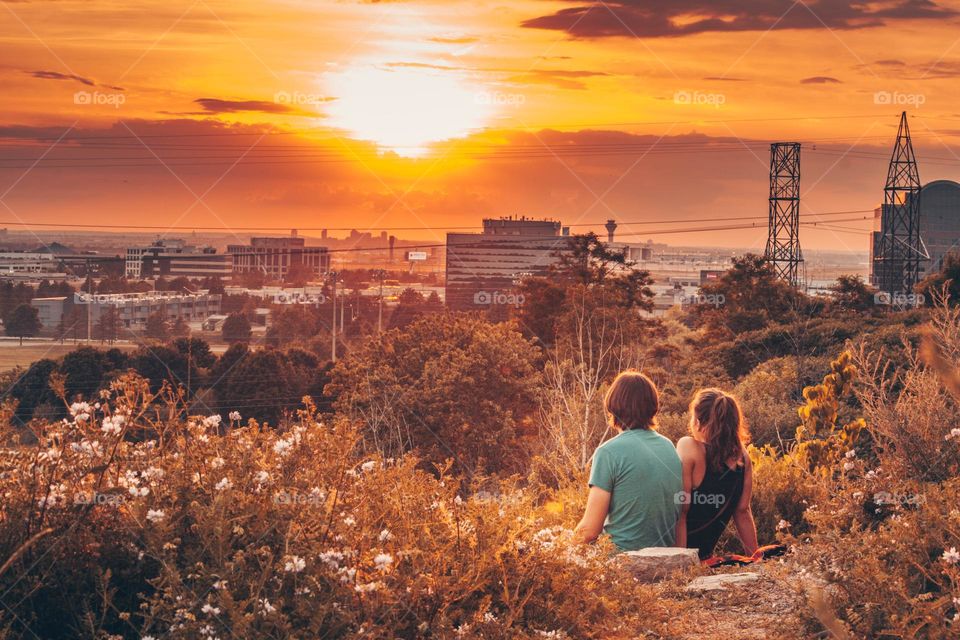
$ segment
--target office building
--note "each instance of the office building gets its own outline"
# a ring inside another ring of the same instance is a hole
[[[291,237],[253,237],[249,245],[228,245],[227,252],[233,257],[233,272],[240,274],[254,272],[260,272],[273,279],[284,280],[293,264],[305,264],[318,279],[328,272],[330,267],[330,253],[326,247],[307,247],[303,237],[289,236]]]
[[[118,294],[89,294],[77,292],[71,296],[32,299],[31,304],[37,311],[45,330],[54,330],[65,316],[71,313],[74,308],[78,308],[83,317],[89,319],[95,327],[103,313],[110,308],[115,308],[118,312],[122,329],[143,330],[149,315],[162,311],[170,322],[180,318],[188,322],[201,321],[221,311],[221,295],[203,292],[191,293],[165,292],[126,293]]]
[[[496,219],[483,219],[483,233],[448,233],[446,245],[446,285],[445,298],[447,306],[453,310],[484,310],[496,306],[518,305],[520,301],[513,292],[517,284],[523,277],[545,275],[567,247],[569,231],[556,221],[509,217]]]

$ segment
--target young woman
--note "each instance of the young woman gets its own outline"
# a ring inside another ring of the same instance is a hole
[[[673,546],[680,506],[677,498],[682,489],[682,474],[680,461],[671,441],[654,431],[659,404],[657,389],[648,377],[636,371],[627,371],[618,375],[607,392],[604,405],[612,426],[621,431],[617,436],[600,445],[594,453],[589,483],[589,492],[585,513],[576,529],[578,540],[592,543],[603,532],[609,535],[619,551],[626,551],[655,546]]]
[[[677,545],[698,549],[701,560],[711,556],[721,535],[732,517],[746,554],[751,555],[757,550],[757,533],[750,504],[752,491],[752,467],[745,446],[749,436],[739,405],[734,397],[718,389],[704,389],[697,393],[690,405],[690,435],[680,439],[676,446],[683,468],[683,503],[677,527]]]

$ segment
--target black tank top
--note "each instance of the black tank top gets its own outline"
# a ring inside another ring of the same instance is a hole
[[[745,468],[742,464],[733,469],[724,466],[720,471],[707,470],[700,485],[691,492],[691,501],[687,516],[687,548],[697,548],[701,560],[712,556],[715,547],[735,510],[743,491]]]

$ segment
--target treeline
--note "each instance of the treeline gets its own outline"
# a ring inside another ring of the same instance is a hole
[[[221,356],[212,353],[207,342],[198,338],[180,338],[167,343],[141,347],[131,353],[114,348],[104,350],[86,346],[77,349],[58,359],[41,359],[24,371],[16,370],[6,373],[1,385],[4,395],[16,402],[15,420],[23,425],[33,419],[57,420],[67,416],[67,403],[81,399],[92,400],[122,374],[133,371],[147,379],[154,394],[166,386],[181,393],[191,413],[221,413],[225,418],[236,409],[251,417],[276,425],[284,414],[299,407],[304,395],[312,396],[323,407],[323,390],[328,378],[329,366],[315,354],[301,348],[251,350],[246,344],[234,344]],[[60,397],[58,386],[61,382],[64,398]]]

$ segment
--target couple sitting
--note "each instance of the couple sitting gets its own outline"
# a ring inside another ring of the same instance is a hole
[[[655,431],[659,401],[656,386],[647,376],[633,371],[621,373],[613,382],[605,398],[605,408],[613,424],[621,433],[599,446],[594,455],[585,514],[576,529],[579,540],[592,543],[604,531],[621,552],[648,547],[684,547],[697,549],[701,559],[709,558],[731,517],[747,556],[757,551],[757,534],[751,509],[752,469],[745,447],[748,435],[739,405],[733,396],[717,389],[703,389],[696,394],[690,406],[690,435],[680,438],[675,448],[671,441]]]

